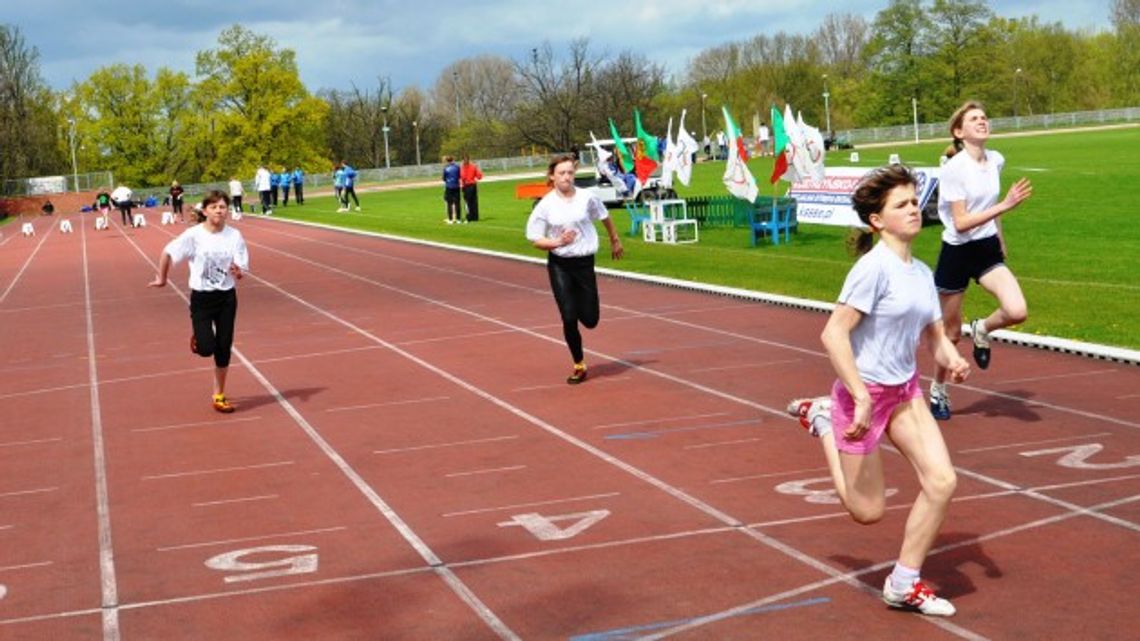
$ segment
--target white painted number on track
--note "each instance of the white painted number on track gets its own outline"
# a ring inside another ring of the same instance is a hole
[[[302,545],[277,545],[239,550],[218,555],[209,559],[204,563],[207,567],[224,572],[237,572],[224,578],[225,583],[257,580],[290,575],[316,572],[318,567],[318,556],[315,552],[317,547]],[[296,555],[267,561],[244,561],[240,558],[252,555],[276,555],[282,553]]]
[[[7,592],[7,587],[2,584],[0,584],[0,600],[1,600],[6,596]]]
[[[1059,466],[1077,469],[1102,470],[1117,469],[1140,466],[1140,455],[1127,457],[1122,461],[1111,463],[1090,463],[1086,461],[1104,449],[1103,445],[1098,443],[1068,446],[1019,453],[1023,456],[1028,457],[1040,456],[1065,452],[1066,454],[1056,461]]]
[[[541,541],[565,540],[573,537],[605,518],[610,514],[609,510],[595,510],[586,512],[548,516],[532,513],[513,515],[512,520],[498,523],[499,527],[521,526]],[[557,527],[554,522],[574,520],[574,523],[564,528]]]
[[[828,476],[782,483],[776,486],[775,490],[782,494],[803,496],[806,502],[817,504],[837,504],[841,503],[835,490],[832,479]],[[885,497],[891,497],[898,493],[897,489],[888,487],[885,491]],[[825,485],[826,489],[809,489],[813,485]]]

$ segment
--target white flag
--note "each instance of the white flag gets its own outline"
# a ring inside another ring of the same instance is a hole
[[[680,119],[676,141],[677,141],[676,170],[678,179],[686,186],[690,184],[694,154],[699,150],[699,144],[685,129],[684,122],[686,113],[683,109]]]
[[[721,106],[726,124],[725,130],[728,137],[727,146],[728,156],[723,181],[731,194],[750,203],[755,201],[759,193],[756,183],[743,158],[740,157],[737,142],[736,127],[726,107]]]
[[[599,175],[607,179],[615,189],[615,193],[620,196],[624,196],[629,191],[625,182],[617,173],[611,160],[613,153],[603,147],[598,141],[591,130],[590,134],[592,142],[588,144],[595,150],[596,162],[596,168]]]
[[[810,164],[810,177],[818,181],[823,181],[825,177],[825,147],[823,138],[819,129],[805,124],[802,117],[802,111],[797,116],[797,124],[804,137],[805,145],[805,154]]]
[[[672,118],[670,118],[668,124],[666,139],[666,143],[663,156],[661,160],[661,172],[660,184],[667,189],[672,189],[673,175],[677,168],[677,154],[678,148],[672,136]]]

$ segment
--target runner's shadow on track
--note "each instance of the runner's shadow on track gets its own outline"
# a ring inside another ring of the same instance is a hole
[[[975,593],[977,588],[971,575],[977,575],[976,569],[964,570],[969,566],[974,565],[979,567],[987,579],[1001,579],[1003,572],[994,560],[984,551],[976,533],[951,532],[938,535],[933,549],[949,546],[958,546],[927,559],[924,565],[923,578],[928,578],[936,587],[937,595],[950,599]],[[830,559],[854,571],[864,569],[873,565],[874,561],[843,555],[831,555]],[[872,586],[880,590],[890,570],[888,569],[862,577]]]
[[[1033,391],[1021,390],[1010,390],[1002,393],[1021,398],[1016,399],[994,396],[989,396],[960,408],[955,408],[954,415],[978,415],[986,417],[995,417],[1010,418],[1018,421],[1029,422],[1038,422],[1042,420],[1040,414],[1031,407],[1031,399],[1036,395]]]
[[[248,397],[235,398],[241,409],[246,410],[264,406],[277,404],[277,397],[267,394]],[[306,401],[316,394],[325,391],[327,387],[310,387],[285,390],[281,390],[281,395],[287,400],[292,401],[297,400]]]
[[[609,361],[590,366],[589,373],[591,378],[600,377],[615,377],[626,373],[634,369],[655,363],[657,360],[641,359],[625,359],[622,361]]]

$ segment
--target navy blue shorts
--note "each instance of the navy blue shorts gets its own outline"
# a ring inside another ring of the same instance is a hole
[[[967,289],[971,278],[977,283],[981,277],[993,269],[1004,264],[1004,259],[999,238],[995,235],[958,245],[953,245],[943,241],[934,276],[935,286],[941,294],[951,294],[963,292]]]

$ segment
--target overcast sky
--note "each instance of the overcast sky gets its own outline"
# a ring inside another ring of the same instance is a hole
[[[709,47],[763,33],[811,34],[830,12],[858,13],[871,21],[889,0],[622,0],[563,2],[538,2],[531,0],[291,0],[218,2],[209,0],[37,0],[6,0],[0,21],[18,27],[28,45],[39,50],[42,77],[55,89],[64,89],[101,67],[117,63],[142,64],[151,75],[162,66],[194,76],[194,56],[199,51],[216,47],[219,32],[238,22],[259,35],[271,36],[279,47],[295,50],[302,80],[309,89],[375,89],[378,76],[390,77],[397,92],[412,85],[430,90],[447,64],[482,53],[523,60],[533,48],[548,41],[560,55],[573,38],[588,37],[593,51],[614,53],[631,48],[666,66],[669,73],[682,73],[690,57]],[[1109,30],[1109,0],[990,0],[989,5],[999,15],[1010,18],[1037,15],[1044,23],[1061,22],[1067,29]]]

